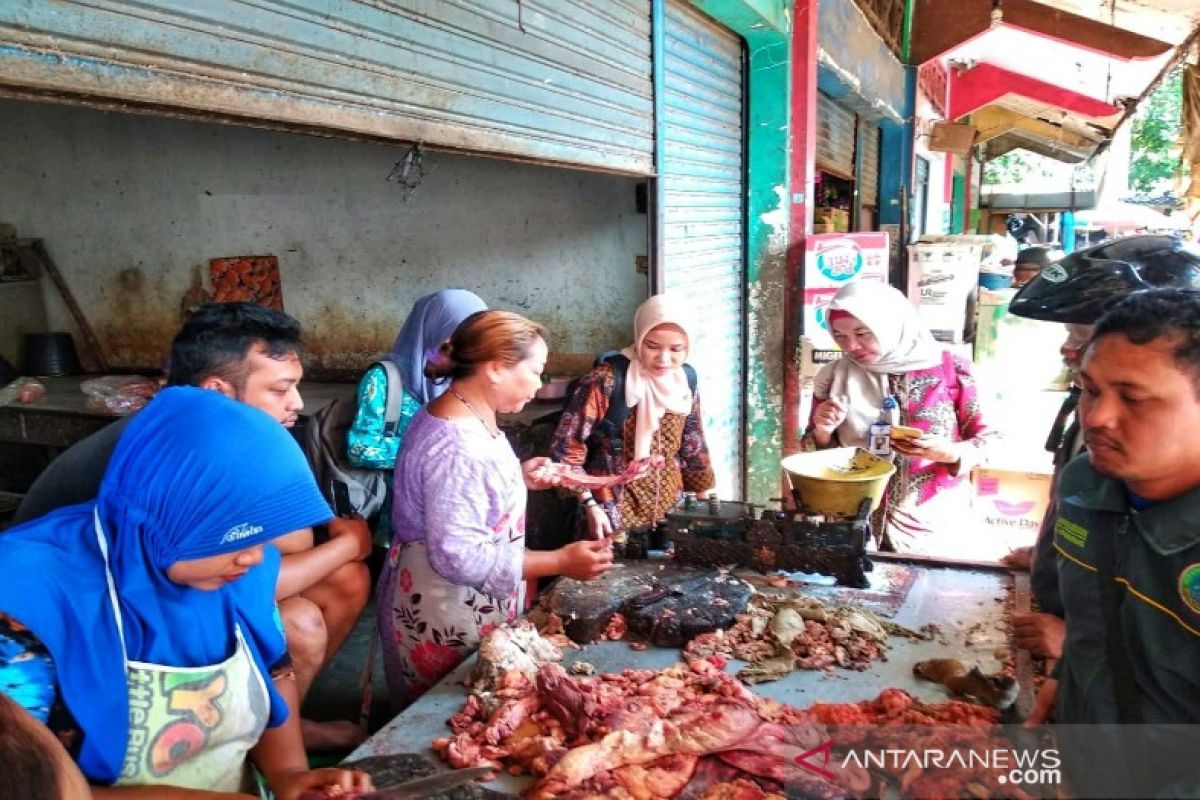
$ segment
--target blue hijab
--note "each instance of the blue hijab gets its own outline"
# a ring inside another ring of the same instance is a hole
[[[404,388],[424,405],[442,394],[447,384],[435,382],[425,376],[424,370],[427,360],[467,316],[487,308],[486,304],[472,292],[459,289],[446,289],[422,297],[415,302],[390,350],[388,357],[399,369]]]
[[[233,655],[239,626],[271,694],[270,725],[284,722],[288,709],[266,672],[287,650],[276,616],[274,596],[280,557],[277,548],[265,547],[263,562],[232,583],[211,592],[176,584],[167,577],[167,569],[176,562],[235,552],[327,520],[333,515],[320,494],[304,456],[287,430],[265,413],[210,390],[176,386],[162,391],[128,426],[120,438],[95,501],[65,508],[0,534],[0,609],[28,627],[46,646],[54,661],[60,695],[84,733],[78,760],[82,770],[93,782],[111,784],[120,774],[128,737],[128,692],[122,650],[94,520],[97,515],[106,541],[129,660],[181,667],[211,666]]]

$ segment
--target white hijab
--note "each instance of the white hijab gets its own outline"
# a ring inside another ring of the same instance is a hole
[[[849,398],[847,419],[836,430],[843,446],[866,446],[869,425],[878,418],[883,400],[888,394],[888,376],[936,366],[942,362],[944,349],[933,338],[925,324],[920,320],[912,303],[898,290],[881,282],[860,280],[843,287],[833,298],[828,310],[841,310],[853,316],[873,333],[879,344],[881,358],[873,364],[860,364],[847,355],[823,368],[814,380],[814,396],[822,399],[842,395]]]
[[[692,342],[690,315],[680,299],[673,295],[661,294],[651,297],[638,307],[634,317],[634,343],[621,351],[630,361],[625,381],[626,407],[636,410],[633,460],[650,456],[652,440],[664,413],[671,412],[686,415],[692,411],[693,399],[684,370],[680,367],[660,377],[643,368],[639,358],[640,348],[646,335],[656,327],[665,324],[675,324],[687,335],[689,350]]]

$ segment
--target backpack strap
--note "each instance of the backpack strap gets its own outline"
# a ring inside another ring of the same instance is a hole
[[[592,437],[608,439],[614,454],[619,454],[623,448],[623,432],[624,422],[628,412],[624,391],[625,379],[630,360],[619,352],[610,351],[603,354],[597,359],[597,364],[608,364],[612,369],[614,374],[612,390],[608,397],[609,403],[607,411],[603,419],[593,427]]]
[[[696,394],[698,383],[698,376],[695,369],[690,364],[686,363],[682,366],[692,395]]]
[[[607,363],[613,370],[614,376],[612,392],[609,396],[608,409],[602,421],[595,425],[589,440],[604,438],[609,440],[614,454],[622,452],[624,423],[628,413],[624,388],[626,376],[630,362],[629,358],[617,351],[608,351],[597,358],[597,365]],[[683,367],[690,390],[694,395],[697,389],[698,377],[695,369],[689,364],[684,363]]]
[[[386,376],[386,394],[383,436],[391,438],[397,434],[402,398],[402,380],[396,365],[388,359],[383,359],[375,363],[384,369]]]

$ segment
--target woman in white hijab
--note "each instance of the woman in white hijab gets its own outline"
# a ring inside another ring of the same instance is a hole
[[[580,492],[579,499],[586,511],[588,532],[594,539],[617,531],[648,528],[678,502],[681,491],[707,492],[715,482],[704,436],[695,373],[686,362],[690,345],[692,325],[686,308],[675,295],[661,294],[651,297],[638,308],[634,318],[634,343],[608,358],[582,377],[566,405],[552,445],[553,459],[580,467],[594,475],[619,475],[631,461],[654,455],[664,455],[666,463],[624,486]],[[620,384],[627,412],[620,421],[608,417],[614,390]]]
[[[886,396],[897,399],[900,424],[923,431],[919,439],[891,439],[898,470],[889,485],[881,533],[881,549],[946,556],[955,555],[957,540],[971,525],[969,470],[982,460],[983,450],[996,436],[983,421],[969,361],[948,353],[933,338],[905,295],[888,285],[870,281],[856,281],[840,290],[828,308],[828,324],[845,357],[823,367],[814,381],[814,407],[804,443],[810,449],[844,446],[866,447],[868,428],[878,418]]]

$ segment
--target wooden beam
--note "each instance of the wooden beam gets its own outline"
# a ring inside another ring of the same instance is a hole
[[[1079,46],[1110,54],[1125,59],[1147,59],[1161,55],[1171,49],[1171,44],[1047,6],[1032,0],[1002,0],[1003,24],[1021,28]],[[915,0],[913,30],[909,63],[917,65],[937,56],[987,30],[990,26],[991,4],[982,0]]]
[[[1032,118],[1006,108],[990,105],[982,108],[970,115],[970,122],[979,132],[976,144],[982,144],[1017,129],[1034,137],[1060,142],[1065,146],[1076,149],[1092,147],[1099,143],[1041,119]]]

